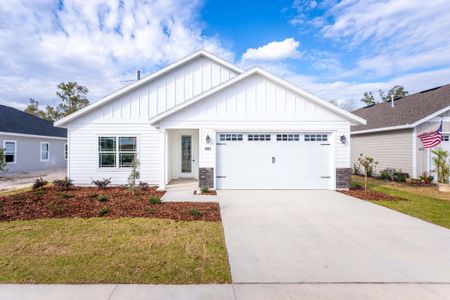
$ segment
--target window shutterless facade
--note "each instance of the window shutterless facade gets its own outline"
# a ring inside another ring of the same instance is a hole
[[[6,164],[7,163],[13,164],[16,163],[17,157],[17,142],[12,140],[4,140],[3,145],[5,157]]]
[[[49,161],[50,157],[50,144],[47,142],[41,142],[40,145],[40,160],[41,162],[45,162]]]
[[[132,161],[136,158],[137,152],[137,138],[130,136],[104,136],[98,138],[98,164],[99,168],[117,168],[130,167]]]

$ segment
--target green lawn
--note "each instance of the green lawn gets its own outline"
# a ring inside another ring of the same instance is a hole
[[[73,219],[44,219],[32,221],[22,221],[0,222],[0,283],[152,283],[156,284],[221,283],[231,282],[231,278],[221,222],[191,221],[187,222],[162,219],[140,218],[97,218],[83,219],[75,218]]]
[[[387,207],[392,209],[421,219],[450,229],[450,200],[448,200],[449,195],[446,193],[438,192],[436,187],[412,187],[404,184],[385,182],[381,180],[370,178],[368,182],[368,189],[378,191],[390,195],[406,199],[408,201],[370,201],[373,203]],[[363,184],[364,180],[363,178],[357,176],[353,176],[352,179],[354,183]]]

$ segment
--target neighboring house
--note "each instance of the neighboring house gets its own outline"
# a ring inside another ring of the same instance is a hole
[[[0,147],[5,148],[7,167],[7,174],[21,173],[25,172],[43,170],[65,168],[67,163],[67,145],[66,130],[61,128],[54,127],[52,123],[37,117],[11,107],[0,105]]]
[[[199,185],[220,189],[331,189],[348,187],[350,172],[350,126],[364,124],[364,120],[321,99],[259,68],[253,68],[245,71],[205,51],[201,50],[119,90],[59,121],[54,124],[68,129],[69,151],[68,173],[76,184],[91,184],[91,178],[111,178],[114,184],[126,184],[130,171],[129,166],[134,157],[139,157],[141,180],[163,188],[174,178],[199,178]]]
[[[398,99],[393,102],[385,102],[362,108],[355,111],[353,113],[367,120],[367,124],[353,127],[351,134],[351,151],[352,163],[356,162],[360,154],[371,156],[378,162],[377,173],[386,168],[394,168],[399,169],[413,177],[418,177],[425,171],[429,173],[433,171],[430,149],[424,149],[420,140],[416,135],[438,129],[442,119],[443,127],[444,141],[437,147],[450,151],[450,84],[420,92]]]

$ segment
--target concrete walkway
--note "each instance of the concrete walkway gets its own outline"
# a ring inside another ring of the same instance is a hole
[[[194,191],[199,190],[198,184],[198,180],[186,179],[178,179],[176,180],[172,180],[166,187],[166,192],[161,199],[162,201],[167,202],[218,202],[218,197],[214,195],[194,195]]]
[[[0,299],[15,300],[52,300],[56,299],[69,300],[117,300],[121,299],[146,300],[160,299],[165,300],[201,300],[205,299],[224,300],[259,300],[272,299],[276,300],[293,299],[336,299],[357,300],[361,299],[374,300],[378,299],[391,300],[406,299],[410,300],[439,299],[450,299],[450,284],[318,284],[229,284],[227,285],[0,285]]]
[[[450,230],[420,220],[368,202],[359,200],[334,191],[227,191],[219,191],[219,200],[233,282],[238,283],[450,283]]]

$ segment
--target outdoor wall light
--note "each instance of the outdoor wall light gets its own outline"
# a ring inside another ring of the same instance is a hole
[[[207,135],[206,138],[206,143],[209,144],[210,144],[211,139],[209,135]]]
[[[342,144],[346,144],[347,139],[345,135],[341,135],[343,136],[340,136],[340,140]]]

